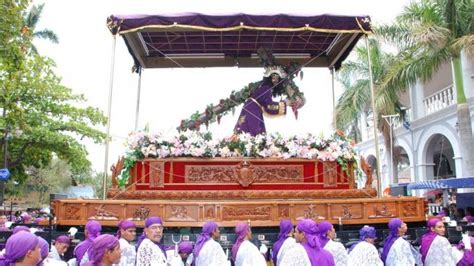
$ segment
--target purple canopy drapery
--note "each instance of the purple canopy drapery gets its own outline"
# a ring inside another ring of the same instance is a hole
[[[259,67],[259,60],[256,54],[258,48],[263,47],[271,50],[279,63],[298,62],[308,67],[333,67],[338,68],[362,35],[371,32],[369,16],[309,15],[282,14],[264,15],[236,14],[222,14],[210,15],[195,13],[183,13],[167,15],[126,15],[110,16],[107,20],[107,25],[112,33],[122,35],[130,52],[134,59],[136,66],[147,68],[180,67],[201,67],[224,66]]]

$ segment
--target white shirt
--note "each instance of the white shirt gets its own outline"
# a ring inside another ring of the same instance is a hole
[[[190,253],[186,260],[186,265],[183,261],[180,255],[178,255],[180,254],[175,252],[175,249],[171,249],[166,251],[167,258],[167,262],[169,266],[189,266],[192,264],[193,260],[193,256],[192,252],[191,255]]]
[[[412,253],[410,245],[406,240],[401,237],[398,237],[398,238],[392,245],[387,255],[387,257],[385,263],[386,266],[411,266],[415,265],[415,259]]]
[[[279,262],[279,266],[311,266],[311,263],[308,255],[304,246],[298,243],[297,243],[280,258],[282,259],[278,259]]]
[[[61,259],[60,255],[57,250],[55,246],[53,244],[51,247],[51,251],[49,253],[48,258],[51,258],[52,259],[61,261]]]
[[[349,254],[349,261],[348,265],[357,266],[364,266],[368,265],[373,266],[383,266],[383,263],[375,246],[365,241],[357,243],[356,245]]]
[[[450,244],[447,238],[437,235],[431,244],[425,259],[425,266],[456,266],[456,259]]]
[[[241,243],[236,256],[235,266],[265,266],[267,265],[265,259],[258,249],[254,244],[247,240],[246,240]]]
[[[65,262],[61,260],[57,260],[52,258],[47,257],[43,262],[43,266],[67,266],[69,265]]]
[[[230,265],[230,263],[227,259],[227,257],[223,249],[220,244],[216,241],[211,238],[205,242],[200,251],[198,256],[195,260],[195,266],[217,266]]]
[[[141,242],[137,252],[136,266],[167,266],[167,260],[162,250],[154,243],[150,239],[146,238]]]
[[[291,237],[287,237],[281,246],[278,252],[277,257],[276,266],[279,266],[282,258],[283,258],[288,251],[289,250],[291,250],[296,243],[295,239]]]
[[[346,250],[343,244],[342,243],[331,240],[329,240],[324,247],[325,250],[331,253],[334,259],[335,263],[336,266],[344,266],[348,265],[348,255]]]
[[[136,261],[136,250],[135,246],[131,245],[126,239],[120,237],[119,241],[121,253],[121,258],[119,263],[118,264],[114,264],[114,266],[124,266],[135,265]]]

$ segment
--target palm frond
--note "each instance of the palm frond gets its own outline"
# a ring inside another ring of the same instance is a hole
[[[33,33],[33,37],[36,37],[42,39],[49,40],[52,42],[57,44],[59,41],[57,35],[52,31],[48,29],[44,29],[40,31],[36,31]]]
[[[24,22],[27,27],[31,29],[33,29],[36,27],[39,20],[41,16],[42,11],[44,6],[44,2],[43,4],[37,5],[33,5],[27,15]]]
[[[464,50],[466,54],[470,59],[474,61],[474,34],[470,34],[472,35],[466,35],[459,38],[453,43],[452,48],[458,53],[462,50]]]
[[[447,48],[442,49],[436,52],[428,51],[416,54],[417,49],[414,46],[413,50],[407,50],[399,54],[399,58],[387,72],[387,74],[381,84],[381,88],[385,90],[390,90],[398,88],[407,88],[410,84],[414,84],[419,79],[422,81],[428,81],[439,67],[443,63],[450,58],[450,54]]]

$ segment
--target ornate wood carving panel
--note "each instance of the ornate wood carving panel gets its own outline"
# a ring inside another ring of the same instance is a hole
[[[225,221],[252,220],[271,220],[271,206],[267,205],[261,206],[224,206],[222,213],[222,219]]]
[[[150,166],[149,174],[149,178],[150,188],[163,188],[164,186],[164,170],[165,172],[164,166],[164,162],[162,161],[149,161],[149,168]]]
[[[180,222],[185,221],[189,222],[198,220],[198,211],[196,207],[197,206],[177,205],[169,205],[165,207],[165,211],[166,215],[165,221],[169,221]]]
[[[167,227],[200,226],[206,221],[211,220],[218,222],[222,226],[235,226],[236,222],[250,220],[253,226],[278,226],[280,219],[289,218],[295,221],[306,218],[317,219],[326,219],[337,224],[340,217],[343,224],[359,224],[382,223],[388,222],[392,218],[400,215],[406,221],[425,221],[423,209],[425,204],[423,199],[412,197],[397,198],[352,199],[290,200],[285,201],[267,200],[250,201],[236,200],[218,200],[206,201],[184,200],[152,200],[148,201],[138,200],[59,200],[54,203],[55,211],[58,215],[57,222],[61,225],[84,225],[88,219],[95,219],[100,221],[103,225],[116,226],[118,220],[127,219],[136,220],[138,225],[142,226],[145,219],[151,216],[157,216],[162,217]]]
[[[304,183],[304,165],[287,165],[283,166],[273,165],[256,165],[245,162],[244,163],[232,166],[214,165],[185,165],[185,182],[190,184],[209,183],[215,183],[220,184],[239,183],[245,187],[252,183]]]

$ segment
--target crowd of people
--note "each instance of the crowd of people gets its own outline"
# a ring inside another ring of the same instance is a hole
[[[318,223],[310,219],[302,219],[295,225],[289,220],[281,220],[278,239],[269,250],[263,243],[260,248],[254,245],[251,227],[248,222],[238,223],[235,228],[236,238],[229,255],[220,244],[220,230],[217,223],[210,221],[205,223],[200,234],[194,243],[187,241],[181,241],[173,247],[166,247],[162,244],[164,229],[162,221],[159,217],[150,217],[146,219],[143,233],[136,240],[136,224],[129,220],[119,221],[116,235],[101,234],[102,228],[99,222],[92,220],[85,225],[85,239],[74,248],[74,258],[66,262],[61,259],[71,245],[70,236],[62,235],[57,237],[50,249],[47,241],[30,232],[27,226],[18,226],[13,229],[0,258],[0,265],[31,265],[58,266],[62,265],[93,266],[123,266],[127,265],[146,266],[231,266],[265,266],[269,265],[286,266],[366,265],[370,266],[385,265],[395,266],[412,265],[474,265],[474,255],[472,248],[474,238],[464,234],[460,243],[453,247],[445,236],[445,227],[443,221],[437,218],[430,219],[427,224],[427,232],[422,236],[420,248],[416,248],[404,239],[408,227],[400,218],[392,218],[388,224],[390,232],[383,244],[383,248],[379,251],[374,244],[377,237],[375,227],[365,226],[360,229],[360,240],[347,249],[343,244],[334,240],[336,235],[334,226],[328,220]]]

